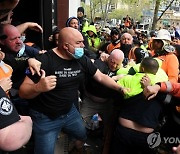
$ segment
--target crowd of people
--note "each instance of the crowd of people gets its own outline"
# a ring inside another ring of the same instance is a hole
[[[160,132],[162,137],[171,137],[180,138],[180,106],[179,102],[180,92],[180,78],[179,71],[180,49],[180,38],[176,33],[176,37],[172,37],[167,29],[160,29],[158,32],[152,31],[148,34],[137,31],[132,25],[132,20],[128,15],[124,18],[125,28],[113,27],[100,28],[93,23],[89,23],[84,16],[84,7],[79,7],[75,16],[68,18],[62,29],[55,26],[49,40],[52,46],[51,49],[43,50],[36,46],[32,46],[25,38],[25,31],[29,28],[43,33],[42,27],[36,23],[28,22],[15,26],[11,24],[13,10],[19,2],[19,0],[2,0],[0,3],[0,110],[0,154],[2,151],[13,151],[20,148],[24,145],[33,137],[33,153],[38,154],[54,154],[55,146],[59,135],[62,131],[67,134],[74,144],[74,149],[68,153],[83,153],[83,147],[86,142],[88,137],[87,132],[92,127],[92,116],[98,113],[98,120],[102,120],[103,130],[102,140],[104,148],[107,140],[109,140],[109,147],[101,153],[124,154],[134,153],[141,154],[147,153],[151,154],[155,153],[163,146],[167,147],[168,152],[180,154],[180,146],[176,143],[166,143],[162,142],[159,147],[152,149],[147,140],[148,136],[155,132]]]

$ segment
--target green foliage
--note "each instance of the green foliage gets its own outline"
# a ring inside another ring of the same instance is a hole
[[[117,19],[121,19],[122,20],[127,14],[132,18],[137,20],[141,20],[140,19],[142,15],[142,11],[141,11],[136,8],[129,10],[130,9],[125,9],[121,8],[123,9],[117,9],[113,11],[113,12],[109,14],[109,19],[113,19],[113,18]],[[137,14],[134,14],[134,10],[136,13]]]
[[[139,20],[142,15],[142,11],[150,6],[150,1],[153,1],[151,0],[90,0],[90,6],[86,6],[86,14],[88,19],[92,20],[97,16],[98,16],[105,20],[112,19],[112,18],[121,19],[127,15],[127,14],[133,18],[134,19]],[[109,8],[110,4],[116,4],[118,3],[120,4],[120,8],[117,9],[112,11],[113,12],[109,12]],[[124,8],[123,9],[123,5],[127,5],[128,7]]]
[[[128,10],[121,9],[117,9],[115,10],[111,13],[109,15],[109,19],[114,19],[112,18],[118,19],[122,19],[124,17],[128,14]]]

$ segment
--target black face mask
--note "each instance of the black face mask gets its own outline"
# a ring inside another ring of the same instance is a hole
[[[123,51],[125,58],[127,58],[130,50],[131,50],[132,46],[131,44],[121,44],[120,50],[121,49]]]

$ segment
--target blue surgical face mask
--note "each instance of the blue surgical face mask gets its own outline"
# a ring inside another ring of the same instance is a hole
[[[75,52],[76,53],[72,54],[75,59],[77,59],[81,58],[84,54],[84,48],[75,48]]]
[[[81,58],[84,54],[84,48],[75,48],[74,47],[75,51],[73,55],[72,53],[68,51],[75,59],[77,59]],[[72,46],[72,45],[71,44],[71,46]]]
[[[24,53],[25,49],[25,45],[23,44],[21,49],[20,50],[17,55],[17,57],[21,57]]]
[[[22,35],[21,38],[22,42],[24,42],[26,38],[26,36]]]

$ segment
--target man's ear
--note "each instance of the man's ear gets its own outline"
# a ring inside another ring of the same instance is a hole
[[[144,67],[141,67],[141,72],[144,72],[145,71]]]
[[[144,67],[140,64],[139,70],[140,72],[144,72]]]
[[[63,48],[67,50],[69,45],[68,43],[64,43],[63,46]]]

